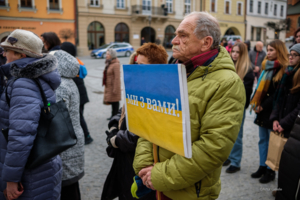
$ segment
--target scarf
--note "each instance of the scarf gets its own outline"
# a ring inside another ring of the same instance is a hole
[[[292,76],[293,76],[298,69],[298,68],[290,66],[288,66],[283,75],[280,82],[277,87],[275,94],[273,105],[273,109],[275,110],[279,110],[280,106],[282,103],[283,98],[282,95],[283,92],[286,84],[286,81]]]
[[[213,57],[219,53],[219,49],[213,49],[213,50],[203,53],[199,55],[195,56],[189,60],[182,64],[184,64],[185,65],[187,74],[188,75],[192,72],[199,66],[201,66],[206,63],[209,59]]]
[[[102,86],[105,86],[106,85],[107,75],[107,71],[111,63],[114,59],[109,59],[105,61],[105,66],[106,66],[104,71],[103,72],[103,82]]]
[[[259,78],[255,92],[250,103],[251,107],[250,106],[250,111],[255,110],[257,106],[260,106],[262,101],[265,97],[267,93],[274,74],[280,67],[279,63],[277,60],[275,61],[264,60],[262,64],[262,69],[264,69],[261,74]]]

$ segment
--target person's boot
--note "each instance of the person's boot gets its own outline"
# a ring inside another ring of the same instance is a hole
[[[231,162],[228,158],[223,164],[223,166],[228,166]]]
[[[240,170],[240,167],[237,167],[230,165],[228,169],[227,167],[226,173],[234,173]]]
[[[85,138],[85,145],[92,143],[93,141],[92,137],[89,135],[88,134]]]
[[[254,178],[259,178],[266,173],[267,169],[267,167],[265,166],[260,166],[258,170],[256,172],[251,174],[251,177]]]
[[[266,173],[260,178],[259,182],[262,183],[268,183],[274,180],[275,178],[275,171],[271,170],[272,169],[267,169]]]

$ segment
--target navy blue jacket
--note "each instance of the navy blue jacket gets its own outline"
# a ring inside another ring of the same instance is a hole
[[[44,55],[44,57],[39,59],[35,58],[25,58],[17,60],[8,64],[10,68],[10,72],[12,76],[18,78],[15,82],[9,82],[7,88],[7,92],[10,99],[10,108],[6,102],[5,91],[1,94],[0,103],[0,130],[9,128],[8,137],[8,143],[5,139],[1,131],[0,134],[0,200],[4,200],[3,192],[6,187],[6,182],[21,182],[24,187],[24,192],[17,200],[21,200],[60,199],[62,168],[61,160],[59,156],[54,157],[37,168],[29,170],[25,168],[26,162],[32,148],[34,140],[36,136],[42,106],[43,106],[42,98],[38,86],[31,78],[39,78],[49,103],[56,103],[55,89],[61,84],[60,76],[56,70],[57,62],[56,58],[51,55]]]

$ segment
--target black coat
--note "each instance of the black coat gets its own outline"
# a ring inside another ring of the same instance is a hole
[[[84,82],[84,80],[78,77],[74,78],[73,79],[78,88],[80,96],[80,105],[84,105],[85,103],[89,102],[89,98],[88,97],[86,88]]]
[[[137,141],[139,137],[128,131],[126,125],[126,120],[125,118],[116,136],[115,142],[118,148],[108,147],[106,150],[109,157],[113,157],[114,159],[109,173],[104,184],[101,200],[111,200],[119,196],[119,200],[137,200],[131,196],[131,186],[133,182],[133,177],[136,175],[132,166],[134,158]],[[121,116],[122,107],[117,115],[113,116],[109,123],[109,129],[113,126],[117,127]],[[154,191],[139,199],[143,200],[156,200],[155,191]]]
[[[280,105],[278,110],[273,110],[269,120],[273,121],[278,120],[280,125],[284,129],[284,133],[285,137],[288,137],[291,130],[297,117],[298,113],[300,110],[300,91],[297,92],[292,94],[290,90],[293,86],[293,77],[289,77],[286,82],[285,87],[284,85],[282,95],[283,99],[281,105]]]
[[[254,77],[253,70],[250,68],[248,72],[245,76],[243,81],[246,93],[246,98],[245,109],[247,109],[250,103],[251,93],[252,95],[253,87]]]
[[[277,87],[278,83],[279,82],[274,82],[272,78],[268,91],[264,99],[262,100],[261,105],[263,109],[260,113],[258,113],[254,122],[256,124],[262,127],[270,129],[273,129],[273,121],[270,120],[270,116],[273,108],[273,103],[275,91]],[[276,73],[274,73],[273,77],[277,74],[278,70]]]
[[[295,199],[297,192],[298,194],[297,200],[300,200],[300,114],[299,112],[294,125],[290,134],[290,136],[285,145],[282,153],[279,167],[278,180],[278,185],[279,191],[277,191],[276,198],[275,200],[288,200]]]

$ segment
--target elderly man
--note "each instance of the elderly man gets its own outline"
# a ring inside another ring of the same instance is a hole
[[[266,56],[266,54],[263,50],[263,43],[260,41],[258,41],[255,46],[253,50],[249,52],[249,57],[254,69],[253,71],[254,71],[256,79],[258,80],[260,74],[262,61],[263,61]]]
[[[160,162],[153,166],[153,147],[150,142],[142,138],[138,140],[133,166],[136,173],[143,179],[143,183],[149,188],[162,192],[162,199],[167,199],[182,200],[217,199],[221,190],[220,175],[223,162],[227,159],[237,137],[241,124],[245,102],[245,92],[243,84],[241,80],[236,73],[234,65],[230,57],[225,48],[219,45],[221,32],[217,20],[209,14],[204,12],[193,12],[183,19],[176,31],[176,36],[173,40],[173,54],[174,58],[178,59],[177,63],[182,63],[186,66],[189,101],[192,145],[192,158],[189,159],[169,151],[160,147],[157,151]]]

